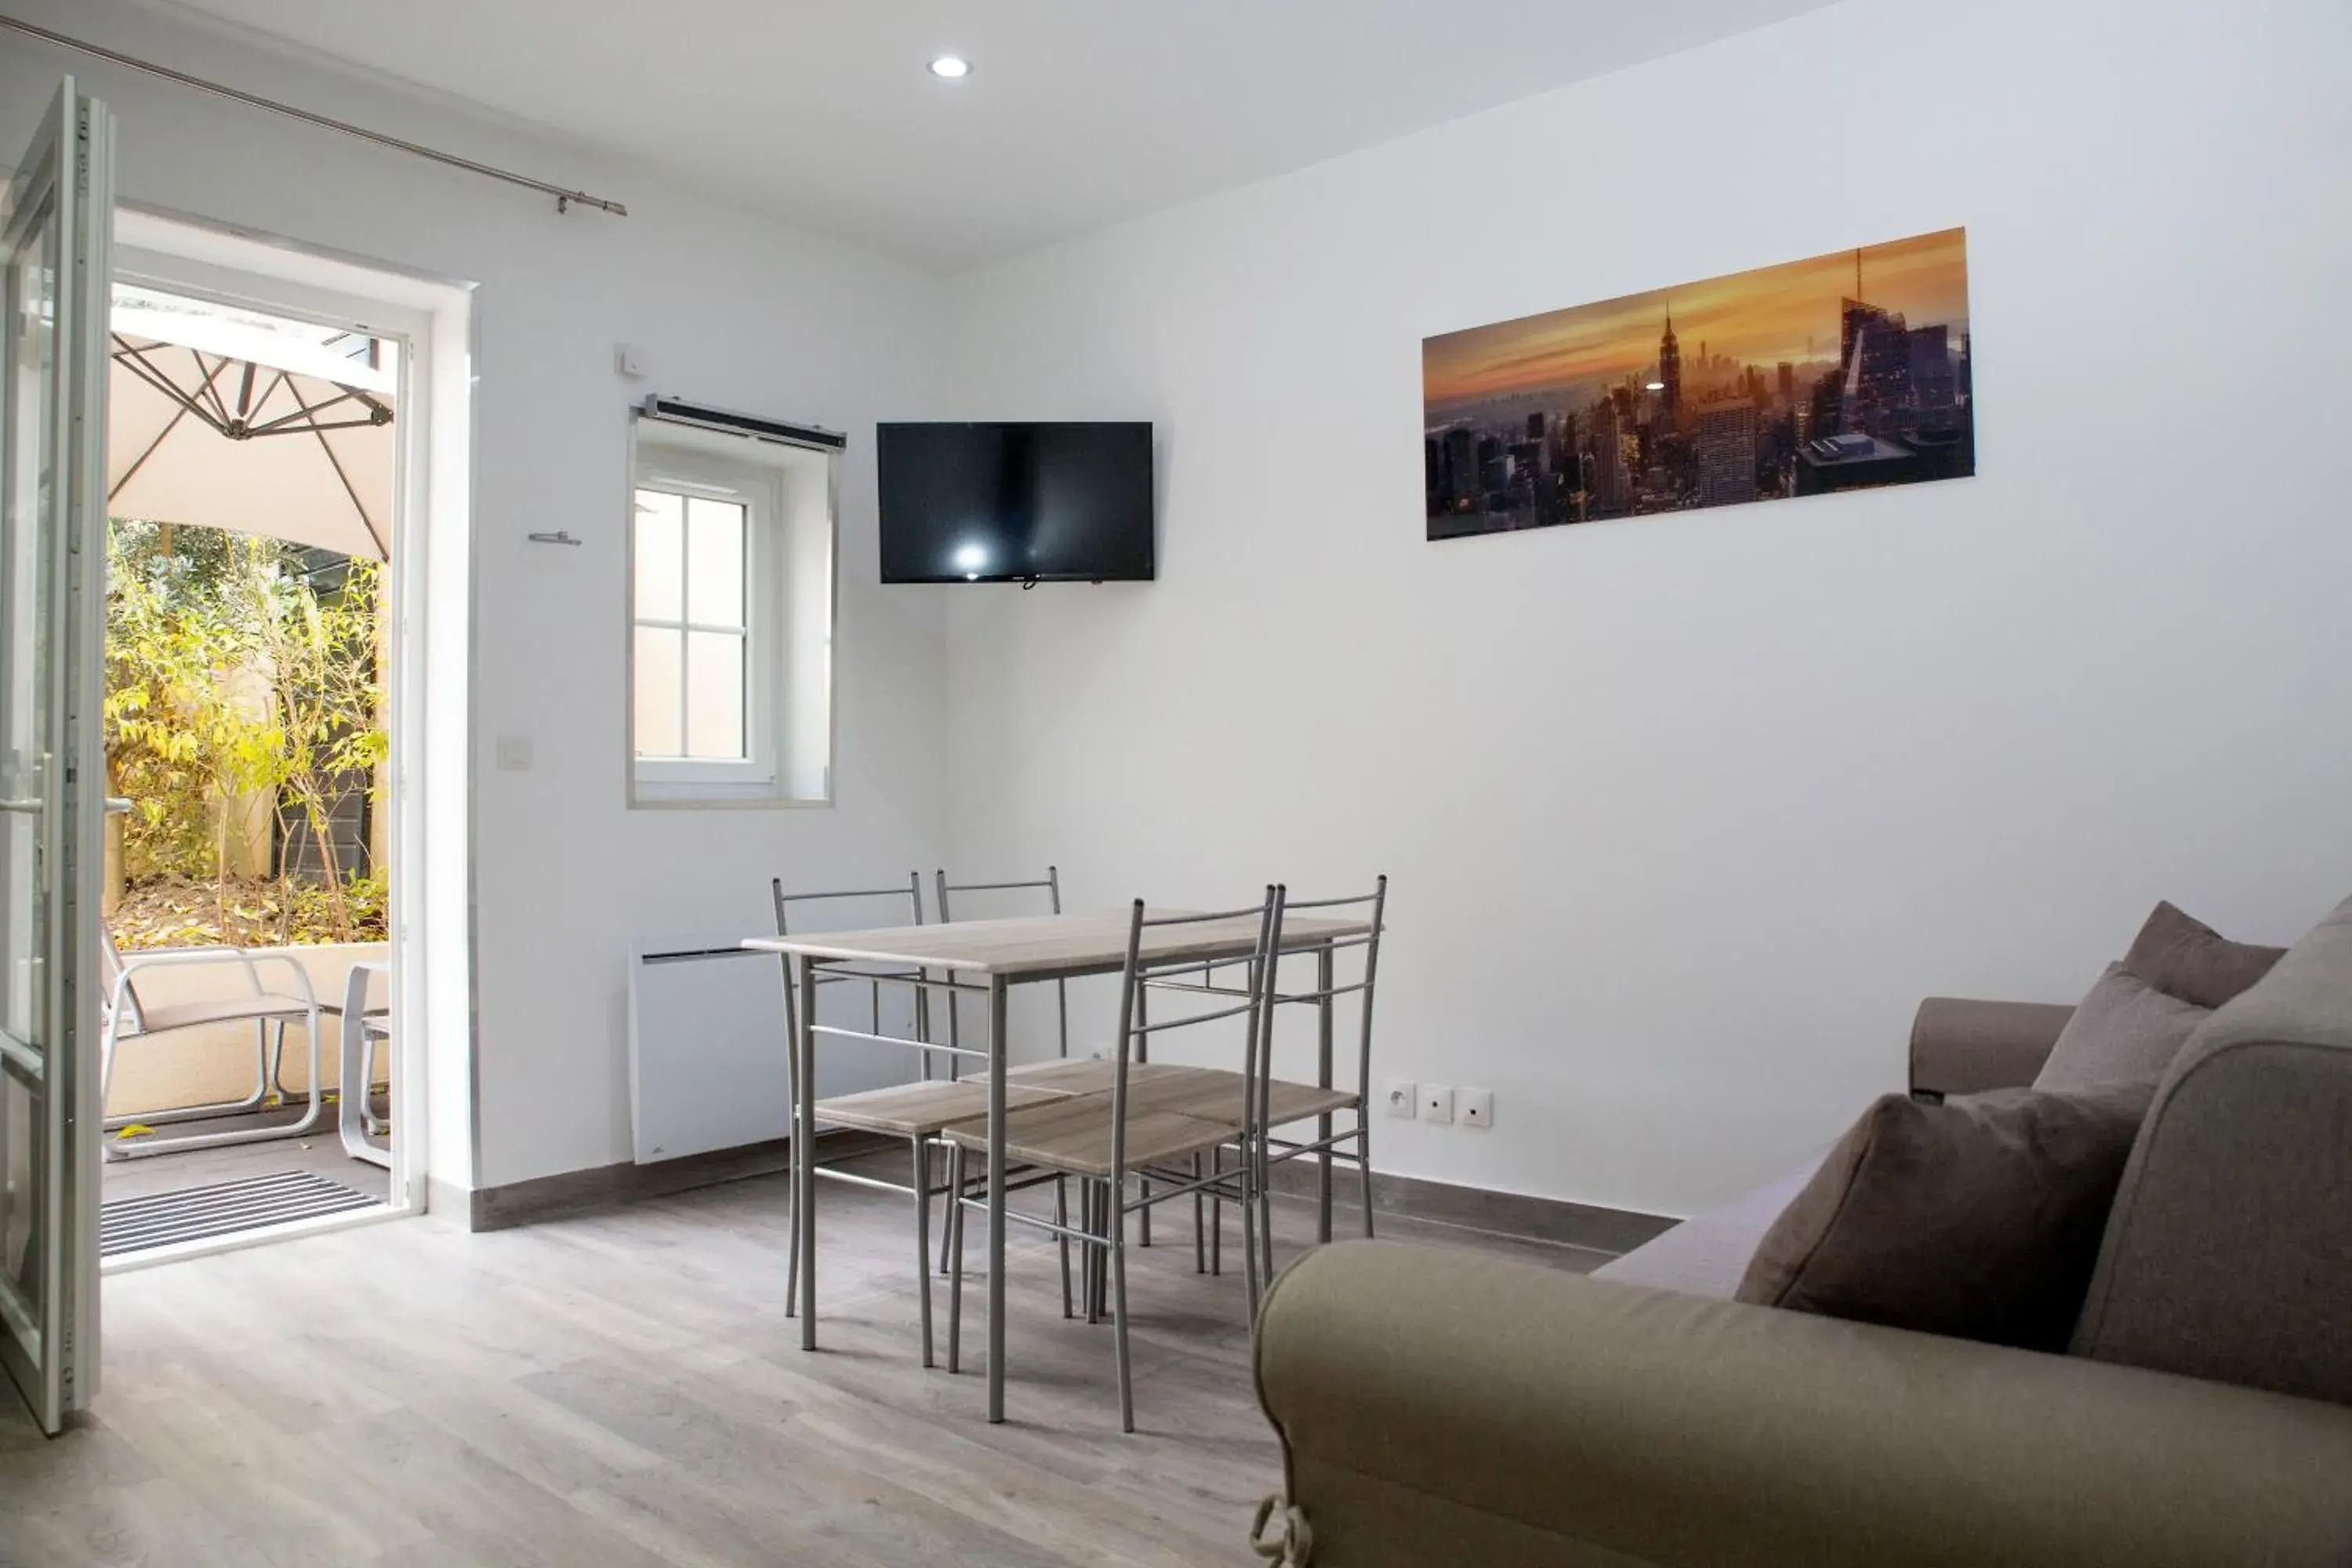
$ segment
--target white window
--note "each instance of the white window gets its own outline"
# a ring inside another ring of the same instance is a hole
[[[829,799],[831,615],[833,601],[832,459],[826,453],[646,420],[639,421],[631,506],[631,733],[633,802],[639,805],[805,803]]]

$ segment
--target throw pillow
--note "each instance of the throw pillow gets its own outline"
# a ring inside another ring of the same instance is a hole
[[[2081,1091],[2110,1085],[2132,1085],[2141,1089],[2143,1105],[2191,1034],[2210,1015],[2209,1010],[2164,993],[2117,963],[2110,964],[2065,1024],[2032,1085],[2036,1090]]]
[[[2160,902],[2147,921],[2123,962],[2126,968],[2156,990],[2203,1008],[2217,1009],[2263,979],[2287,950],[2231,942],[2169,903]]]
[[[1885,1095],[1863,1115],[1767,1233],[1735,1294],[1738,1300],[2036,1350],[2063,1351],[2085,1296],[2109,1209],[2147,1103],[2138,1093],[2067,1094],[2007,1089],[1927,1106],[1897,1094]]]

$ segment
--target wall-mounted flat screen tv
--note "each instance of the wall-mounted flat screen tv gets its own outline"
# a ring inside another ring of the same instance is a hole
[[[903,423],[878,426],[881,578],[884,583],[1150,581],[1154,575],[1152,425],[1139,423]]]

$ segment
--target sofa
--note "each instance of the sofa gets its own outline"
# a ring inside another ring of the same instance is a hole
[[[1313,1251],[1279,1277],[1264,1305],[1255,1350],[1259,1400],[1280,1437],[1286,1479],[1261,1550],[1293,1563],[1703,1568],[2127,1564],[2134,1568],[2264,1564],[2352,1567],[2352,900],[2346,901],[2248,990],[2203,1022],[2162,1076],[2125,1165],[2068,1354],[2027,1351],[1730,1300],[1766,1229],[1813,1173],[1809,1163],[1586,1276],[1515,1261],[1372,1240]],[[1914,1097],[1934,1099],[2030,1084],[2071,1009],[1936,998],[1919,1007],[1909,1055]]]

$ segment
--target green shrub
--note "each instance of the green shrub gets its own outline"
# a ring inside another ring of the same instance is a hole
[[[231,808],[255,795],[272,803],[283,843],[307,836],[320,868],[315,884],[280,873],[278,905],[283,923],[345,942],[381,920],[382,879],[342,864],[329,825],[332,802],[350,778],[363,777],[374,799],[376,768],[388,752],[375,661],[381,568],[279,542],[205,528],[116,519],[110,533],[105,718],[110,791],[134,803],[123,837],[127,877],[208,879],[215,889],[215,925],[229,928]]]

